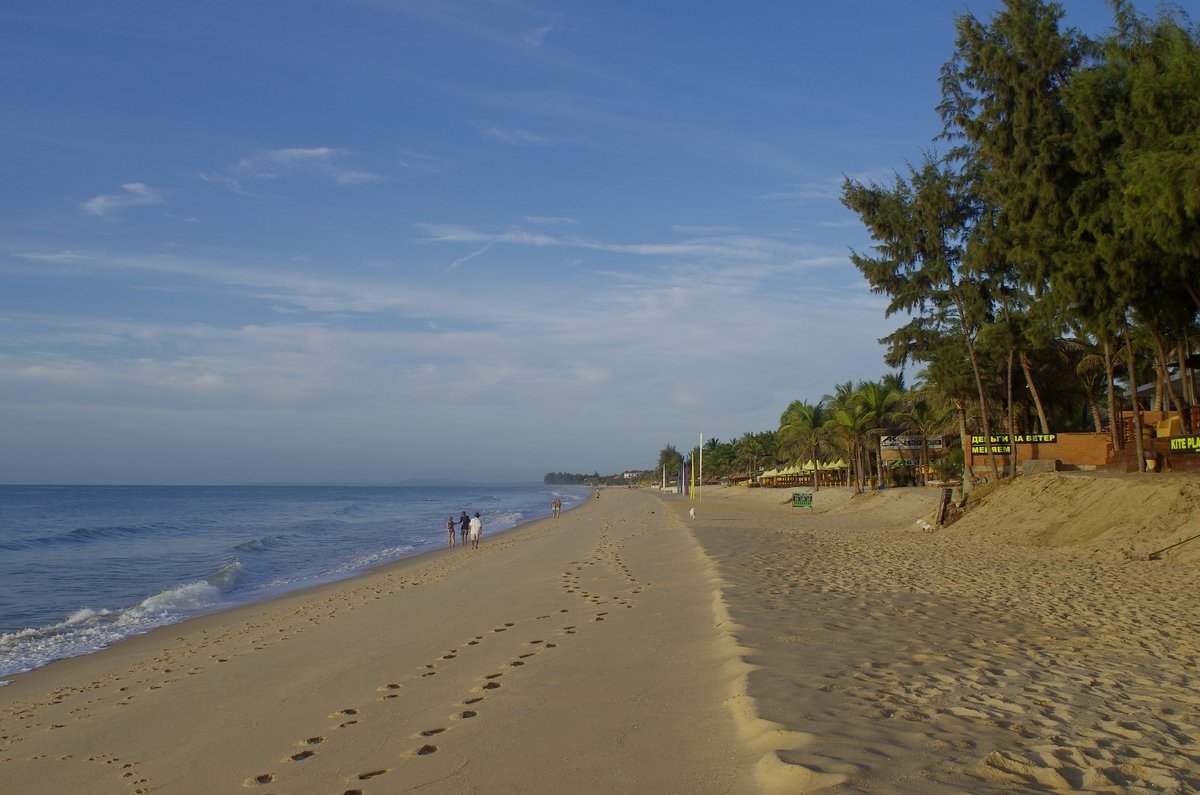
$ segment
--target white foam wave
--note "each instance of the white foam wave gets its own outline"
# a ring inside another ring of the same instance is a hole
[[[223,564],[211,575],[207,579],[208,583],[223,592],[227,592],[237,584],[245,575],[245,566],[235,557],[228,560]]]
[[[172,614],[198,612],[219,603],[221,594],[220,589],[206,581],[185,584],[149,597],[141,602],[138,607],[123,612],[121,621],[140,621],[149,614]]]
[[[82,608],[73,612],[61,622],[50,626],[0,635],[0,676],[31,670],[57,660],[98,651],[118,641],[180,620],[186,617],[215,609],[221,605],[221,590],[205,580],[182,585],[148,597],[135,606],[121,610],[98,608]]]

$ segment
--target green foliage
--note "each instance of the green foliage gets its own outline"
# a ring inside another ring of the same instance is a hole
[[[842,203],[857,214],[873,238],[870,251],[853,251],[850,258],[875,293],[889,297],[885,315],[903,317],[901,326],[881,340],[889,367],[923,364],[922,385],[889,406],[880,386],[841,384],[817,404],[794,400],[785,410],[772,440],[753,433],[709,449],[716,470],[750,472],[776,460],[792,463],[839,451],[866,473],[865,452],[883,428],[903,427],[925,434],[943,432],[955,423],[988,434],[994,417],[1023,430],[1098,429],[1131,386],[1183,365],[1200,333],[1200,28],[1190,28],[1168,8],[1152,21],[1139,15],[1128,0],[1112,0],[1115,32],[1097,41],[1062,26],[1063,7],[1047,0],[1003,0],[1000,9],[985,21],[966,13],[956,18],[957,45],[940,75],[942,134],[951,149],[881,183],[843,182]],[[1121,350],[1124,368],[1113,360]]]

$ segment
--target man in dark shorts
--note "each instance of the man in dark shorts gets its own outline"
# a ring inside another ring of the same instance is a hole
[[[465,548],[467,544],[468,535],[470,523],[470,518],[466,512],[462,511],[459,519],[461,543]]]

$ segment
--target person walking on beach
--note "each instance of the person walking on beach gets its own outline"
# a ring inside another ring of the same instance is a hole
[[[477,512],[470,518],[469,523],[471,546],[472,549],[478,549],[480,536],[482,532],[482,523],[479,512]]]
[[[554,518],[559,518],[561,511],[561,500],[557,498],[551,502],[552,514]]]
[[[468,535],[470,520],[466,512],[462,511],[459,519],[460,527],[461,542],[464,547],[467,545]]]
[[[448,534],[448,547],[455,547],[456,523],[454,517],[450,516],[447,522],[446,526]]]

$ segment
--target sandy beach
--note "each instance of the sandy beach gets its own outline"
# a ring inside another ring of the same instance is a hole
[[[747,692],[763,718],[802,733],[777,749],[781,765],[759,764],[763,789],[779,792],[1190,792],[1200,791],[1200,695],[1196,690],[1200,645],[1200,606],[1195,599],[1200,539],[1149,562],[1148,553],[1200,533],[1200,481],[1185,476],[1103,477],[1079,473],[1026,477],[991,494],[954,526],[926,533],[914,520],[932,519],[936,490],[902,489],[850,498],[845,490],[817,492],[814,510],[787,508],[779,491],[722,489],[705,492],[693,530],[721,573],[726,604],[751,665]]]
[[[705,489],[699,501],[646,491],[612,490],[574,511],[483,540],[483,549],[432,552],[344,582],[158,630],[97,653],[15,676],[0,692],[0,781],[13,793],[444,793],[1179,792],[1200,790],[1200,697],[1195,694],[1200,610],[1194,597],[1199,551],[1184,546],[1151,562],[1147,553],[1193,534],[1200,487],[1193,479],[1110,481],[1051,475],[1018,480],[948,529],[925,533],[914,520],[931,515],[938,492],[911,487],[850,498],[847,490],[818,491],[813,509],[792,509],[783,490]],[[1126,524],[1107,500],[1143,506]]]

